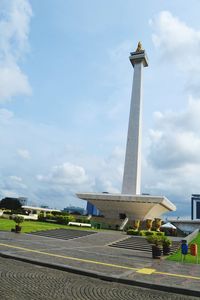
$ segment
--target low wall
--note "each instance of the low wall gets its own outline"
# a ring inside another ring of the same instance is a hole
[[[24,218],[24,220],[38,220],[38,215],[36,214],[25,215],[17,214],[16,215],[14,214],[13,213],[12,218],[15,216],[19,216]]]
[[[199,232],[199,229],[197,229],[194,231],[186,237],[185,236],[184,240],[187,240],[188,245],[192,240],[196,238]]]
[[[200,220],[196,221],[198,220],[184,220],[178,219],[180,220],[170,220],[170,222],[183,232],[186,234],[189,234],[193,232],[197,229],[200,230]]]

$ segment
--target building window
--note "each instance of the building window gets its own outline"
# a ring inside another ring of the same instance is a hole
[[[126,214],[124,213],[120,213],[119,216],[120,219],[122,220],[126,219]]]

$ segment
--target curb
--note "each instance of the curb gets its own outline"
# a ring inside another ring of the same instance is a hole
[[[153,284],[141,281],[127,279],[118,277],[119,276],[109,276],[98,272],[94,272],[87,270],[87,271],[69,266],[65,265],[45,262],[39,260],[35,260],[22,256],[15,255],[3,253],[4,252],[0,252],[0,257],[16,260],[41,266],[59,270],[89,277],[96,278],[103,280],[108,281],[134,286],[151,289],[165,292],[178,294],[191,296],[196,297],[200,297],[200,291],[170,286],[158,285],[153,283]]]

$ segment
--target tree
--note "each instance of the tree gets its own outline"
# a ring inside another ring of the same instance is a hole
[[[3,199],[0,202],[0,208],[8,209],[13,210],[15,210],[20,209],[22,205],[21,205],[20,201],[16,198],[7,197]]]
[[[21,228],[20,224],[24,221],[24,218],[21,216],[15,216],[13,219],[15,222],[16,223],[15,230],[16,233],[20,233],[21,232]]]

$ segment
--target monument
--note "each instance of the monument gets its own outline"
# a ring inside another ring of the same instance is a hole
[[[176,207],[164,196],[141,195],[141,149],[142,127],[142,122],[141,118],[142,114],[142,86],[143,68],[148,66],[148,61],[146,53],[139,41],[136,51],[130,53],[130,61],[134,69],[130,110],[125,159],[123,180],[122,187],[122,194],[96,193],[77,193],[77,195],[80,199],[87,200],[100,210],[105,220],[103,220],[109,224],[118,225],[124,224],[133,220],[141,220],[158,218],[164,213],[171,211],[175,211]]]
[[[124,171],[122,190],[122,194],[132,194],[130,195],[140,194],[141,180],[141,148],[142,126],[141,118],[142,110],[142,77],[143,67],[148,67],[148,62],[146,54],[142,47],[141,43],[139,41],[136,51],[132,52],[129,58],[134,68],[134,73],[132,89],[131,102],[128,131]]]

